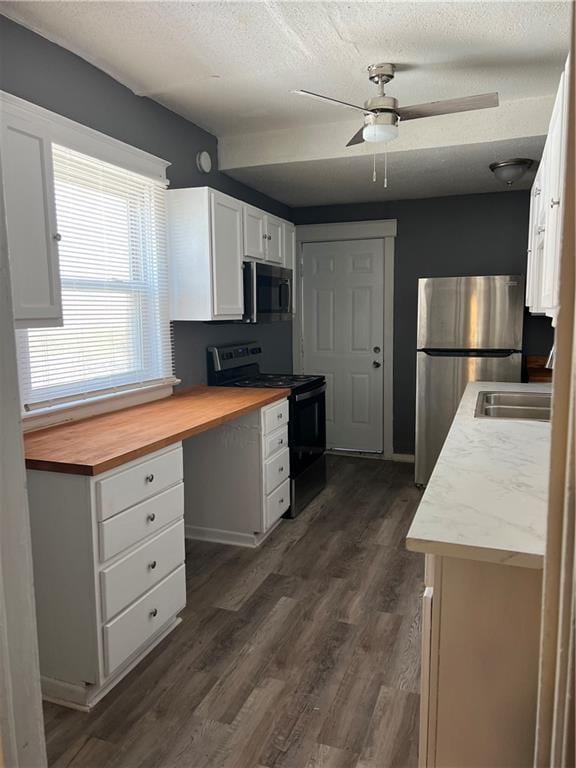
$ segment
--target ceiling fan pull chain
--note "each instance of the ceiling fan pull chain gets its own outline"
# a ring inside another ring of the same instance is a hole
[[[375,183],[377,180],[376,167],[376,154],[374,154],[373,157],[373,170],[372,181]]]
[[[386,149],[384,152],[384,188],[388,187],[387,173],[388,161],[388,153]]]

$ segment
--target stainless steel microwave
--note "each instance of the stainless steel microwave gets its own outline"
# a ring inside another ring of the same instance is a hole
[[[243,321],[250,323],[286,320],[290,319],[292,315],[292,271],[283,267],[250,261],[244,261],[243,266],[244,310]]]

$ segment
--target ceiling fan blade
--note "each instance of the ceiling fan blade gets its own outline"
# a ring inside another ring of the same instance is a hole
[[[309,97],[314,99],[339,105],[355,109],[365,114],[371,111],[363,107],[339,100],[329,97],[304,90],[293,90],[292,93]]]
[[[434,102],[398,108],[397,111],[402,121],[440,115],[476,110],[493,107],[497,107],[499,103],[498,93],[491,93]]]
[[[346,145],[347,147],[360,144],[364,142],[363,133],[363,126],[360,130],[356,132]]]

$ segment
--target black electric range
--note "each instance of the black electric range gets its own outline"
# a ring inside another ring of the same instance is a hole
[[[326,465],[325,460],[326,436],[325,377],[321,375],[271,374],[260,372],[261,345],[256,342],[239,344],[207,347],[207,375],[209,385],[223,386],[290,389],[288,434],[290,454],[291,505],[285,516],[294,518],[326,485]]]

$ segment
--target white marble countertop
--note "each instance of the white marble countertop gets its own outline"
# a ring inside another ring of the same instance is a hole
[[[545,544],[549,465],[550,423],[511,419],[474,418],[478,392],[483,391],[551,391],[551,385],[490,382],[475,382],[468,385],[443,448],[407,536],[407,548],[414,551],[542,569]]]

